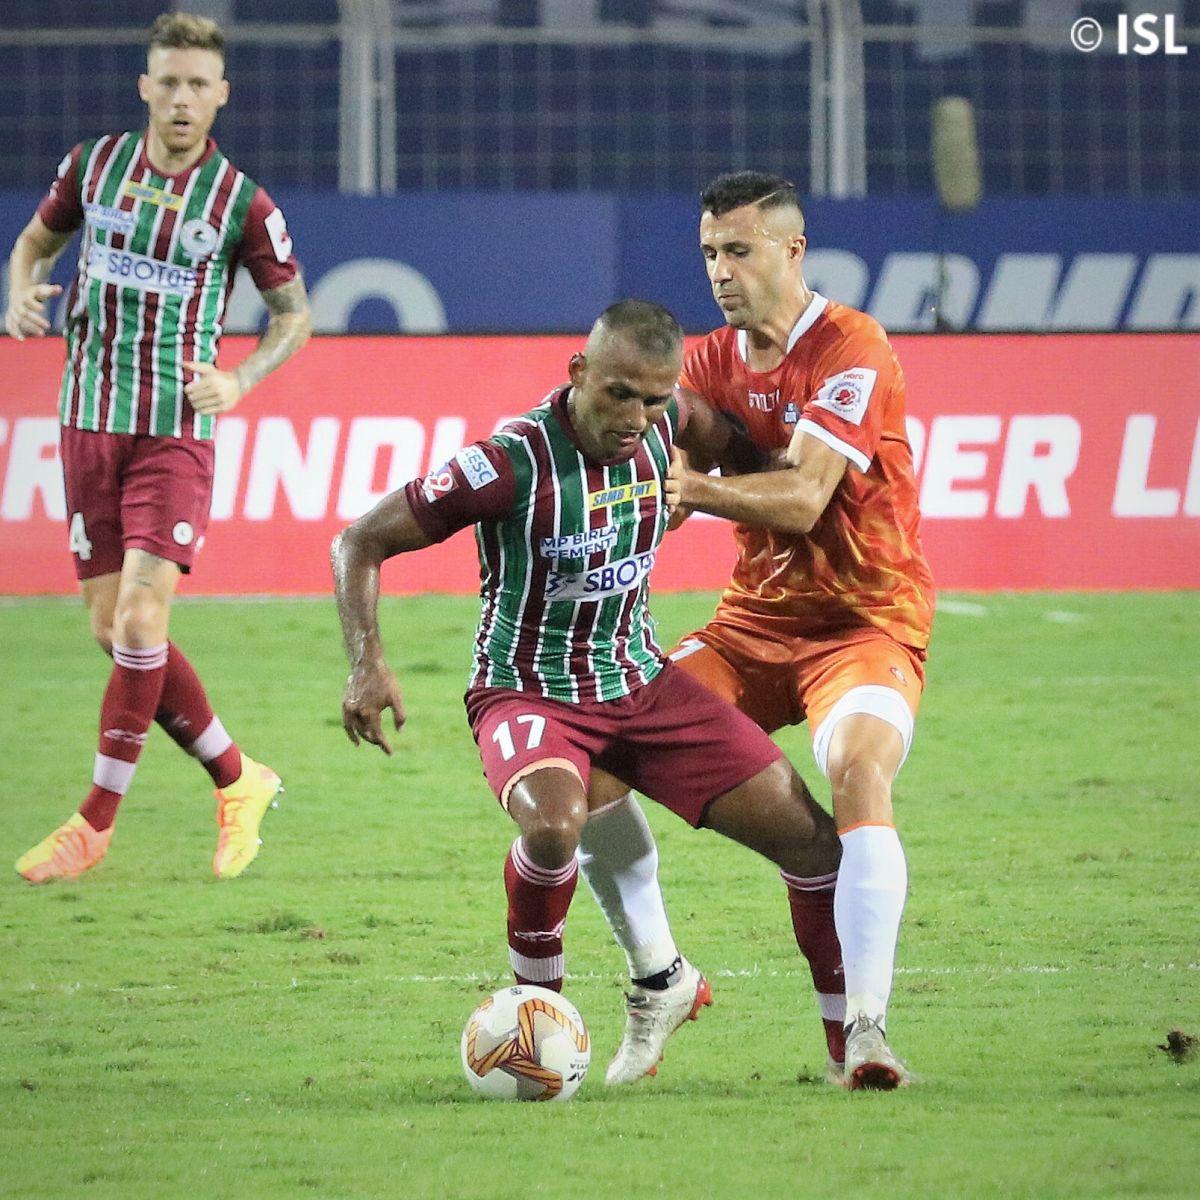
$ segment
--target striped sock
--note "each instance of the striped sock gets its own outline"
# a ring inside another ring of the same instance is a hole
[[[217,788],[229,787],[239,777],[241,770],[241,752],[212,710],[202,683],[189,660],[175,644],[169,643],[164,686],[155,719],[181,748],[204,765]]]
[[[504,877],[508,901],[507,930],[510,962],[518,983],[532,983],[561,992],[564,972],[563,930],[568,909],[577,884],[578,864],[573,857],[560,869],[545,869],[533,863],[525,849],[522,838],[513,843],[505,862]]]
[[[99,832],[114,824],[117,809],[133,778],[138,760],[159,703],[166,673],[167,647],[165,643],[157,647],[139,648],[113,645],[113,667],[101,706],[99,744],[94,766],[93,785],[78,812]]]
[[[837,1062],[844,1062],[845,1048],[844,1024],[846,1009],[841,948],[834,919],[834,898],[838,875],[836,871],[819,877],[803,878],[780,871],[787,888],[796,942],[808,961],[823,1022],[829,1055]]]

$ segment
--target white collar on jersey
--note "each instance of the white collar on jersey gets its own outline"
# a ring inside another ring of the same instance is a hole
[[[808,331],[825,310],[829,300],[814,291],[810,303],[800,315],[789,335],[784,355],[790,353],[802,335]],[[744,329],[737,332],[737,348],[742,361],[748,364],[748,334]]]

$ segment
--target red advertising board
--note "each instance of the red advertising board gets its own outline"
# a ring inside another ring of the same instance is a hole
[[[897,336],[893,339],[908,379],[910,434],[920,475],[924,542],[941,588],[1179,588],[1200,586],[1200,335]],[[579,337],[403,338],[319,338],[220,423],[212,523],[187,591],[194,593],[316,593],[329,589],[327,549],[333,534],[393,488],[440,465],[465,442],[487,436],[500,421],[530,408],[563,378]],[[63,352],[59,339],[19,343],[0,337],[0,594],[73,591],[54,413]],[[733,545],[725,522],[694,518],[667,539],[653,577],[657,589],[719,588],[728,576]],[[473,539],[463,534],[448,543],[388,564],[384,587],[399,592],[474,590],[478,578]],[[221,362],[234,363],[250,349],[249,338],[226,338]]]

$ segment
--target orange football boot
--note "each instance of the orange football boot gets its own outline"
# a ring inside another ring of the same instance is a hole
[[[97,864],[104,858],[113,834],[113,825],[102,831],[95,830],[80,813],[75,813],[62,825],[17,860],[15,868],[28,882],[36,884],[62,878],[76,878]]]

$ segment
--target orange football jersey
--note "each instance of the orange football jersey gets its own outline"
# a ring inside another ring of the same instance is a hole
[[[739,423],[760,448],[769,451],[788,446],[797,429],[826,443],[850,462],[824,513],[807,536],[736,525],[737,564],[718,611],[719,618],[753,626],[756,618],[783,618],[801,634],[816,634],[866,620],[903,643],[923,651],[929,640],[934,600],[933,581],[921,547],[915,472],[905,427],[904,376],[882,327],[868,315],[816,294],[790,334],[785,360],[773,372],[753,372],[747,364],[747,334],[727,326],[710,334],[687,354],[681,382]]]

